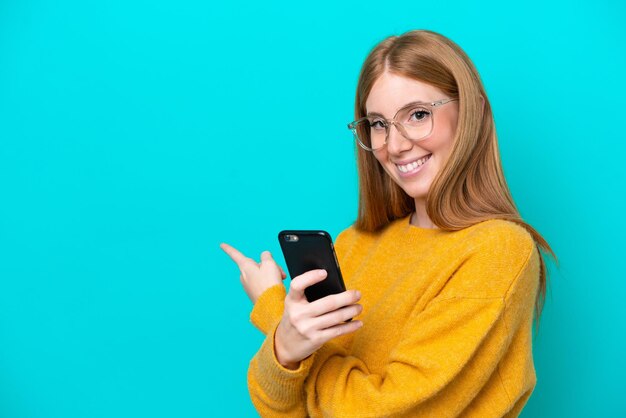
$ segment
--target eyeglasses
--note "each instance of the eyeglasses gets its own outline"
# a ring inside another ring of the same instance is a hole
[[[412,141],[418,141],[427,137],[431,134],[434,124],[433,109],[459,99],[444,99],[429,103],[421,102],[412,102],[399,109],[393,119],[388,120],[379,114],[372,114],[354,121],[348,124],[348,128],[353,132],[355,138],[361,147],[368,151],[377,151],[386,145],[388,140],[391,125],[395,125],[399,132],[406,138]]]

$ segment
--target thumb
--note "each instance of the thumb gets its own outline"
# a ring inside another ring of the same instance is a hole
[[[271,268],[278,269],[281,274],[281,277],[284,273],[283,274],[282,270],[275,260],[273,258],[270,252],[269,251],[265,251],[261,253],[261,264],[267,266],[271,266]]]
[[[268,251],[263,251],[261,254],[261,261],[264,262],[272,262],[274,261],[270,252]]]
[[[261,253],[261,268],[263,269],[264,267],[276,272],[280,277],[281,280],[284,280],[286,278],[286,274],[282,268],[272,257],[271,253],[269,251],[265,251]]]

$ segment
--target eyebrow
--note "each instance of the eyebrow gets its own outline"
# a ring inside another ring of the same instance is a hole
[[[419,104],[424,105],[430,104],[432,102],[426,101],[413,101],[415,102],[411,102],[404,105],[396,111],[396,114],[401,111]],[[379,116],[383,118],[386,118],[381,113],[375,112],[369,112],[365,115],[368,116]]]

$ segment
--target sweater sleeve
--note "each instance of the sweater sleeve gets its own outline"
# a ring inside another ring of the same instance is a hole
[[[254,326],[258,328],[263,334],[267,335],[277,323],[281,320],[284,307],[284,300],[286,295],[286,291],[283,284],[276,284],[263,292],[256,301],[250,314],[250,320]]]
[[[531,245],[522,263],[499,271],[500,276],[508,276],[509,287],[502,295],[487,297],[474,297],[468,294],[456,295],[452,292],[443,292],[428,303],[425,308],[413,313],[402,330],[399,342],[390,355],[383,369],[374,373],[361,358],[347,352],[345,348],[331,341],[301,363],[298,370],[287,370],[277,362],[273,349],[273,336],[267,339],[251,363],[249,371],[249,385],[254,393],[253,400],[262,416],[306,416],[374,417],[395,415],[416,417],[455,416],[468,407],[494,373],[498,373],[498,364],[506,353],[516,329],[524,322],[519,319],[532,311],[537,287],[538,255],[535,245]],[[473,263],[485,263],[484,257],[475,262],[471,258],[454,273],[456,283],[483,281],[487,285],[488,280],[474,276],[481,268]]]

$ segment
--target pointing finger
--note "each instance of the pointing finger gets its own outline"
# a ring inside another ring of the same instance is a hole
[[[239,266],[242,267],[243,264],[247,261],[248,261],[248,257],[245,256],[240,252],[233,247],[225,243],[220,243],[220,247],[226,254],[230,256],[233,261]]]

